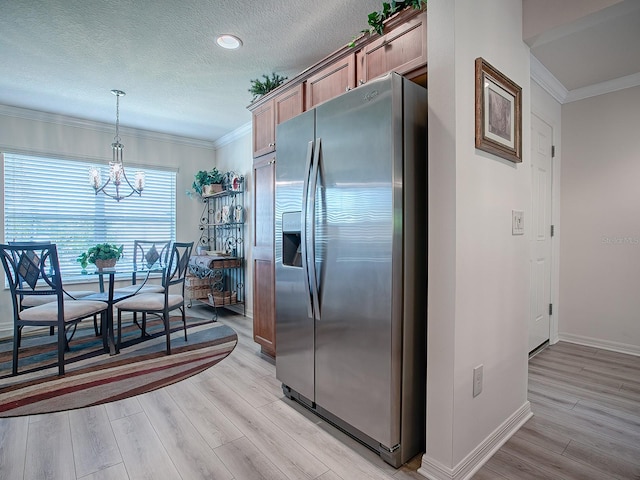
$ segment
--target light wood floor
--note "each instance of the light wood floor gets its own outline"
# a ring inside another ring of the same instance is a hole
[[[566,479],[591,480],[640,479],[640,357],[631,356],[568,343],[561,342],[544,350],[529,361],[529,397],[534,415],[483,467],[473,478],[477,480],[518,480],[539,479],[562,480]]]
[[[283,398],[273,363],[260,356],[251,336],[251,319],[227,314],[220,319],[237,330],[240,342],[232,354],[218,365],[188,380],[157,391],[115,403],[61,413],[0,420],[0,479],[15,480],[75,479],[92,480],[141,479],[221,479],[415,480],[424,478],[416,473],[421,456],[396,471],[373,453],[302,408]],[[530,363],[530,396],[535,416],[475,475],[473,479],[640,479],[640,359],[561,343],[536,356]],[[206,307],[194,307],[191,313],[211,315]]]

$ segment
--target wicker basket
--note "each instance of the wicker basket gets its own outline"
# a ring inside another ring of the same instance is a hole
[[[213,301],[215,301],[215,305],[218,306],[228,305],[237,303],[237,292],[223,291],[225,292],[219,292],[209,293],[208,297],[211,304],[213,305]]]
[[[95,262],[96,267],[100,270],[107,268],[111,268],[115,267],[117,260],[118,259],[113,258],[111,259],[96,259]]]

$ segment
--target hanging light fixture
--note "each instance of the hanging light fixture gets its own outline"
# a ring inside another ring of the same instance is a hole
[[[119,127],[119,98],[125,95],[124,91],[114,89],[110,92],[116,96],[116,131],[113,144],[111,144],[113,157],[109,165],[109,177],[103,185],[100,172],[97,168],[92,167],[89,172],[89,180],[95,191],[96,195],[101,192],[119,202],[121,200],[135,194],[141,195],[145,185],[145,178],[144,173],[140,171],[136,172],[133,186],[126,175],[123,163],[123,151],[124,145],[120,144]],[[121,186],[128,186],[129,192],[124,195],[119,191]],[[112,183],[115,187],[115,193],[111,193],[106,190],[107,186]]]

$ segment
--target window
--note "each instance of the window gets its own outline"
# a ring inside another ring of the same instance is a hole
[[[131,178],[138,169],[146,174],[146,185],[141,197],[135,195],[118,202],[100,193],[96,195],[89,183],[88,171],[91,166],[101,166],[104,178],[107,166],[93,162],[57,159],[4,153],[4,213],[5,241],[49,241],[57,244],[61,269],[65,282],[84,279],[80,265],[76,260],[79,254],[96,244],[106,242],[124,245],[124,257],[118,262],[126,265],[132,262],[133,239],[148,240],[176,240],[176,171],[141,168],[129,168]]]

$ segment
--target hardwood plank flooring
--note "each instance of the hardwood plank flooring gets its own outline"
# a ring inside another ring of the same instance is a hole
[[[24,475],[24,469],[29,421],[29,417],[20,417],[16,418],[0,418],[0,479],[22,479]]]
[[[384,463],[377,455],[282,395],[273,360],[262,356],[252,338],[251,320],[222,310],[219,318],[237,331],[240,342],[232,354],[220,364],[190,379],[147,394],[104,405],[54,414],[0,419],[0,480],[38,479],[107,480],[216,478],[234,480],[419,480],[420,455],[397,470]],[[530,360],[529,394],[534,416],[473,476],[473,480],[610,480],[640,480],[640,358],[568,343],[561,343],[547,348]],[[188,313],[210,319],[209,307],[195,306]]]
[[[110,421],[105,408],[90,407],[69,411],[69,417],[74,454],[76,477],[83,477],[123,462],[113,433],[110,425]]]
[[[559,480],[575,479],[614,480],[640,480],[640,387],[638,383],[640,368],[640,358],[584,346],[561,342],[544,350],[529,361],[529,397],[534,415],[475,475],[474,479],[494,478],[498,480],[548,479]]]
[[[35,421],[29,421],[25,460],[24,480],[38,480],[52,478],[63,480],[76,479],[74,464],[74,460],[68,411],[49,415],[39,415]]]

